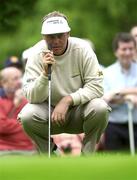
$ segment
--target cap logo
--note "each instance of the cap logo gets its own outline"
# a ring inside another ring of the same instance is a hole
[[[43,22],[42,27],[41,34],[46,34],[44,35],[49,34],[53,34],[62,33],[69,32],[71,30],[68,24],[66,19],[62,17],[51,17],[49,18]]]
[[[47,23],[58,24],[63,24],[63,21],[61,20],[49,20],[51,21],[47,21]]]

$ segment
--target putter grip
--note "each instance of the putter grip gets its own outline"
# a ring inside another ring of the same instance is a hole
[[[48,80],[51,80],[51,66],[53,65],[49,64],[48,67]]]

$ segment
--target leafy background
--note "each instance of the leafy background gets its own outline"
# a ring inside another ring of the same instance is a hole
[[[137,24],[137,12],[136,14],[137,0],[80,0],[79,1],[73,0],[11,0],[0,0],[0,68],[3,68],[3,63],[6,58],[11,55],[16,55],[21,58],[22,51],[30,47],[42,38],[40,34],[42,17],[48,13],[55,10],[59,11],[67,15],[69,20],[69,23],[71,27],[71,36],[74,36],[91,40],[94,44],[96,53],[100,63],[106,66],[112,63],[115,59],[112,49],[112,42],[114,37],[116,33],[126,31],[126,32],[130,31],[131,27]]]

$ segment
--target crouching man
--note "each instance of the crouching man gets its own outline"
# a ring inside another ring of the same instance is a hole
[[[102,81],[103,77],[95,54],[87,42],[78,38],[70,37],[70,28],[68,24],[66,16],[58,12],[52,12],[43,18],[41,34],[43,35],[43,40],[34,46],[34,52],[28,59],[25,71],[23,87],[24,93],[29,102],[21,111],[18,116],[20,119],[27,134],[31,137],[38,147],[40,152],[45,153],[48,151],[48,76],[48,65],[52,64],[51,85],[51,100],[52,106],[51,123],[51,134],[58,134],[63,133],[78,134],[84,132],[85,136],[83,140],[82,151],[84,154],[93,153],[96,144],[107,125],[109,108],[105,102],[101,98],[103,94]],[[51,150],[54,150],[55,145],[52,141],[51,146]]]

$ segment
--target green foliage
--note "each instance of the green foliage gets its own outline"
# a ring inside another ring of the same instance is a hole
[[[0,29],[1,33],[0,38],[1,39],[0,50],[1,60],[5,59],[9,55],[14,54],[20,56],[23,50],[33,45],[41,39],[40,31],[41,29],[41,20],[43,16],[52,11],[56,10],[60,11],[68,16],[70,27],[71,25],[71,35],[76,36],[82,38],[86,38],[90,40],[94,43],[96,53],[101,64],[106,65],[106,66],[112,63],[115,59],[113,54],[111,45],[114,37],[117,32],[124,31],[129,31],[131,27],[137,23],[137,15],[136,11],[137,1],[135,0],[85,0],[78,0],[80,1],[72,0],[22,0],[0,0]]]
[[[4,32],[3,33],[15,32],[16,28],[20,25],[20,20],[29,15],[32,15],[33,11],[33,9],[32,9],[36,2],[36,0],[0,0],[0,31]],[[30,10],[31,8],[31,12]]]

